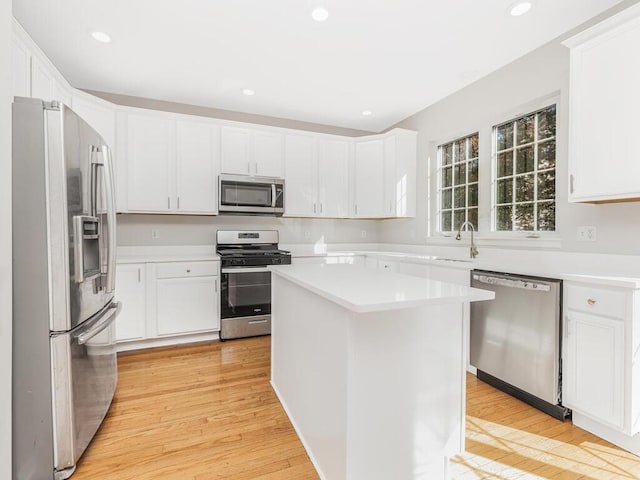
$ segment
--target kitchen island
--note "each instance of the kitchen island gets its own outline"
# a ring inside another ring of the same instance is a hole
[[[372,270],[356,265],[291,265],[269,267],[272,271],[272,350],[271,383],[322,480],[447,479],[448,458],[464,449],[465,395],[465,354],[463,346],[463,303],[493,299],[492,292],[421,278]]]

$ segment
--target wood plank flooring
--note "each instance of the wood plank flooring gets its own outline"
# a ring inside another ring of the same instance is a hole
[[[101,429],[81,460],[72,480],[218,480],[314,480],[319,478],[269,384],[270,336],[221,343],[215,342],[196,345],[155,349],[121,355],[119,359],[119,385],[113,405]],[[452,460],[452,479],[457,480],[486,479],[505,480],[518,479],[623,480],[640,478],[640,459],[566,422],[562,423],[487,385],[469,374],[467,402],[467,452]]]

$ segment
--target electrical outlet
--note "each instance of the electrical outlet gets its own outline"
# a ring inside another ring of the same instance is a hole
[[[160,238],[160,233],[159,229],[151,229],[151,238],[155,240]]]
[[[305,230],[304,233],[304,238],[306,239],[310,239],[311,235],[311,232],[309,230]]]
[[[361,230],[361,236],[362,238],[366,238],[367,236],[367,231],[365,230]]]
[[[576,232],[577,236],[577,240],[583,242],[595,242],[597,239],[597,230],[595,226],[578,226]]]

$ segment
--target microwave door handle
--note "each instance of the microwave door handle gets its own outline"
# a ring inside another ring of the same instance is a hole
[[[276,186],[273,182],[271,185],[271,201],[272,199],[271,206],[273,208],[275,208],[276,204]]]
[[[114,175],[111,151],[107,145],[103,145],[101,149],[103,153],[103,164],[106,187],[106,204],[108,226],[107,253],[107,265],[106,288],[106,293],[113,293],[115,289],[116,246],[116,216],[115,193]]]

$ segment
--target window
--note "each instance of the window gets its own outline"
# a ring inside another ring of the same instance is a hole
[[[441,232],[449,232],[457,230],[462,223],[466,221],[471,222],[477,231],[478,224],[478,133],[438,146],[438,162],[439,228]]]
[[[493,132],[495,157],[494,180],[494,230],[499,231],[555,231],[555,177],[556,155],[556,104],[494,127]]]

